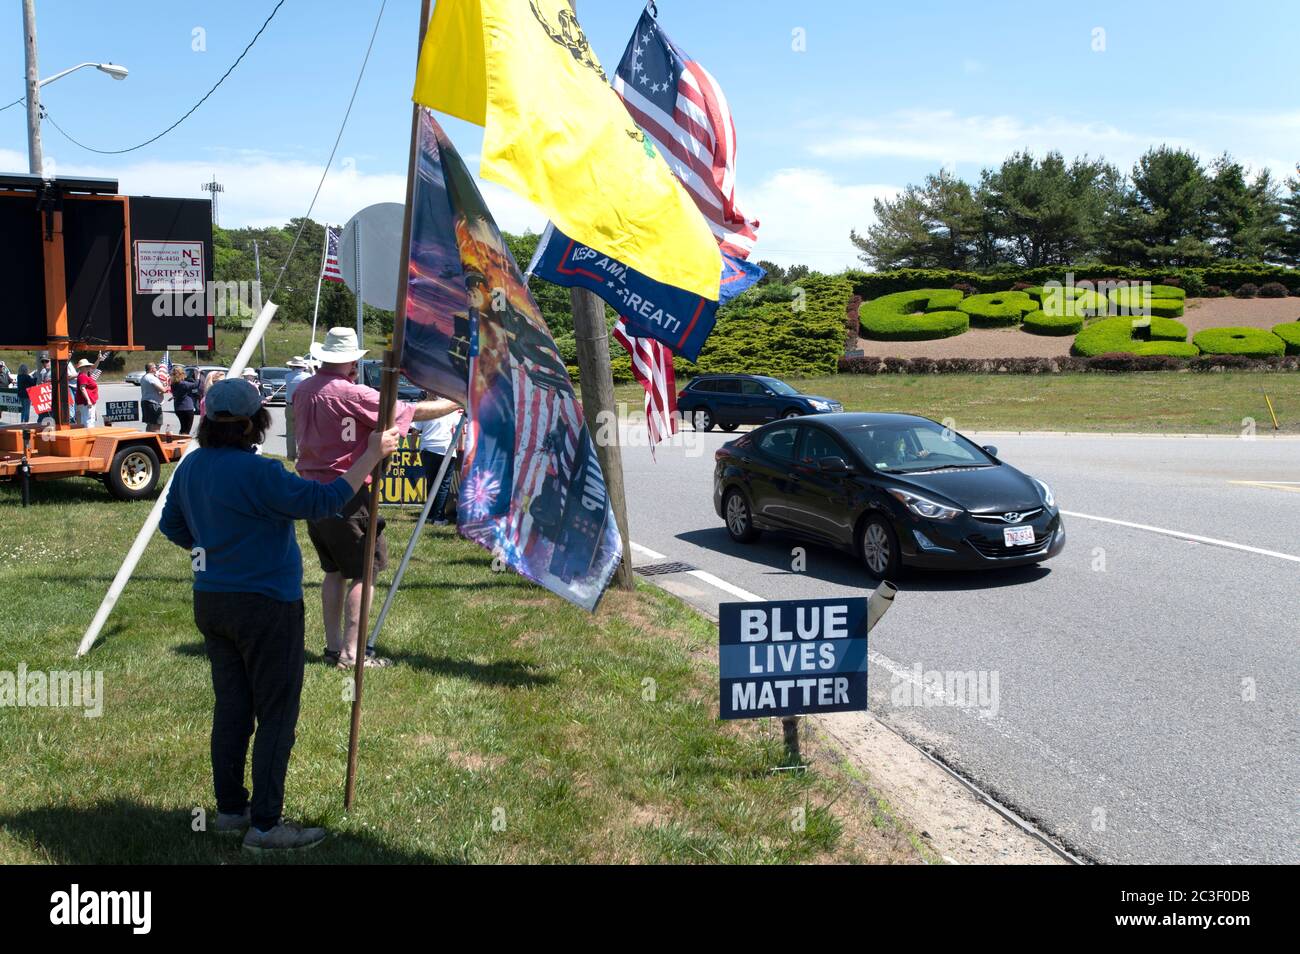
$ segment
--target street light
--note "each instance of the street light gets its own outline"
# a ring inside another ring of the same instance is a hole
[[[86,67],[93,67],[108,75],[116,80],[124,80],[129,72],[127,68],[118,64],[86,62],[57,73],[45,79],[39,81],[38,86],[43,87],[73,72]]]
[[[25,58],[25,82],[27,94],[29,155],[29,172],[43,176],[43,154],[41,140],[39,92],[40,88],[84,67],[94,67],[116,80],[125,79],[128,74],[127,68],[113,63],[86,62],[57,73],[43,80],[38,79],[36,26],[35,21],[35,0],[23,0],[23,15]]]

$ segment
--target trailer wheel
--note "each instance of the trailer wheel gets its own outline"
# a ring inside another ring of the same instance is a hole
[[[124,446],[114,455],[107,476],[107,483],[110,491],[118,500],[129,501],[142,499],[150,495],[157,486],[160,473],[159,461],[153,448],[144,444]]]

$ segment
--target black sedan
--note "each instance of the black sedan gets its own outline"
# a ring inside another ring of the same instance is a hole
[[[734,541],[754,542],[764,530],[784,531],[855,554],[876,578],[896,577],[901,567],[972,569],[1035,564],[1058,554],[1065,544],[1065,531],[1052,492],[1046,484],[997,459],[995,447],[982,447],[926,418],[903,414],[836,413],[770,423],[724,445],[715,455],[714,506]]]

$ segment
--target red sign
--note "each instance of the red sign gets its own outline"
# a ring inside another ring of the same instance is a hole
[[[46,414],[51,411],[52,399],[52,385],[49,381],[28,388],[27,393],[36,414]]]

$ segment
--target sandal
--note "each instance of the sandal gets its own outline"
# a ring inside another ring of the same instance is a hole
[[[392,660],[387,658],[375,656],[366,656],[363,664],[364,668],[387,668],[393,665]],[[354,661],[345,661],[340,659],[336,665],[337,669],[347,671],[353,669],[355,665]]]

